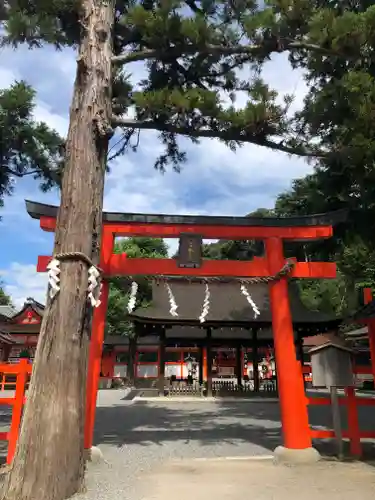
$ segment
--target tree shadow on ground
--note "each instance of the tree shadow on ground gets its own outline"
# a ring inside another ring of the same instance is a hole
[[[152,402],[137,402],[97,408],[95,436],[95,443],[117,446],[132,445],[146,446],[155,445],[161,446],[169,442],[176,441],[183,443],[195,442],[195,445],[203,448],[207,446],[229,444],[234,448],[245,443],[249,445],[249,454],[273,451],[277,446],[282,444],[282,437],[279,404],[275,402],[230,401],[218,399],[214,402],[163,402],[159,400]],[[332,428],[330,408],[322,406],[313,406],[309,408],[310,423],[313,427],[326,429]],[[335,441],[331,440],[315,440],[314,445],[324,455],[333,456],[336,451]],[[374,428],[371,409],[361,408],[359,414],[361,430]],[[375,442],[363,443],[364,455],[366,459],[375,458]],[[346,428],[345,408],[342,408],[343,416],[343,428]]]
[[[271,420],[263,416],[261,406],[252,404],[253,410],[243,416],[241,406],[248,403],[238,403],[229,408],[222,407],[217,403],[211,403],[171,402],[165,403],[158,401],[152,403],[148,402],[137,401],[131,404],[97,408],[96,419],[95,439],[98,444],[111,444],[118,446],[133,444],[144,446],[155,444],[159,445],[172,441],[196,441],[201,446],[224,443],[236,444],[242,441],[249,442],[267,449],[272,449],[281,442],[281,431],[279,421],[276,414]],[[271,413],[279,410],[277,404],[272,406]]]

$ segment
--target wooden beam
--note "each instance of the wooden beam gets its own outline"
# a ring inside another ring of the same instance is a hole
[[[209,397],[212,397],[212,377],[213,379],[212,370],[213,359],[212,344],[212,332],[211,328],[207,327],[206,330],[206,337],[207,361],[207,391],[206,395]]]
[[[162,223],[135,223],[104,223],[105,227],[117,236],[140,236],[168,238],[178,238],[181,233],[187,233],[198,234],[207,239],[225,239],[234,240],[263,239],[273,237],[292,240],[303,240],[329,238],[333,233],[332,226],[307,226],[285,227],[243,226],[219,225],[172,224]],[[56,219],[52,217],[41,216],[40,219],[40,226],[44,231],[51,232],[55,231]]]
[[[242,348],[241,341],[240,339],[238,346],[237,344],[235,349],[236,357],[236,374],[238,387],[242,387],[243,372],[242,359]]]
[[[113,254],[110,258],[107,266],[105,266],[104,271],[108,276],[124,276],[147,275],[151,276],[162,275],[169,276],[226,277],[263,277],[271,275],[266,259],[261,257],[255,258],[251,261],[209,260],[204,260],[202,266],[194,269],[188,268],[179,268],[175,260],[171,259],[131,258],[127,258],[125,254]],[[296,278],[336,278],[336,263],[314,262],[296,262],[290,276]],[[47,266],[51,259],[51,256],[38,256],[37,272],[47,272]]]
[[[259,364],[258,361],[258,330],[257,328],[253,328],[252,333],[252,350],[251,352],[252,356],[253,372],[254,388],[254,392],[259,394],[260,388]]]
[[[56,223],[56,219],[52,217],[50,217],[42,216],[40,219],[40,228],[46,232],[53,232],[55,231]]]
[[[166,337],[165,328],[162,328],[159,338],[159,354],[158,358],[159,366],[158,380],[159,396],[164,396],[165,378],[165,369],[166,347]]]

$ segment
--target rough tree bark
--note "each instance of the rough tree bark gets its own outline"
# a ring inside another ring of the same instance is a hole
[[[87,301],[88,273],[87,265],[80,261],[61,262],[61,291],[52,301],[48,299],[39,337],[39,342],[18,443],[12,467],[5,480],[2,496],[3,500],[62,500],[69,497],[82,488],[85,470],[83,445],[88,328],[90,321],[90,311]],[[110,131],[112,30],[114,21],[114,0],[82,0],[82,36],[79,52],[73,98],[70,111],[70,123],[67,141],[66,160],[59,213],[57,222],[54,253],[80,251],[98,263],[105,169]]]

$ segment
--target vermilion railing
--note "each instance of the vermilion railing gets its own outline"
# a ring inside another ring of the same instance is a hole
[[[4,363],[0,364],[0,372],[6,375],[10,375],[11,374],[16,376],[16,381],[12,383],[13,387],[15,385],[14,397],[0,397],[0,404],[12,406],[12,415],[10,428],[8,432],[0,432],[0,440],[4,441],[8,441],[7,464],[11,464],[15,453],[16,447],[25,399],[25,393],[28,380],[31,373],[32,367],[26,359],[22,359],[18,364],[12,364]]]
[[[0,363],[0,373],[16,376],[16,381],[11,383],[16,387],[15,392],[13,397],[0,397],[0,404],[12,406],[12,415],[10,429],[8,432],[0,432],[0,440],[8,441],[7,464],[11,464],[15,453],[16,447],[25,399],[25,393],[27,385],[32,369],[32,365],[27,360],[23,359],[17,364]],[[356,391],[354,387],[349,387],[345,389],[345,395],[339,398],[339,405],[347,407],[347,412],[348,429],[342,432],[343,438],[349,439],[351,455],[359,457],[362,453],[361,439],[375,438],[375,431],[361,431],[359,427],[358,412],[358,406],[375,406],[375,398],[368,397],[356,396]],[[327,439],[334,438],[335,434],[334,430],[328,429],[311,429],[311,437],[315,439]],[[328,406],[332,403],[329,397],[321,397],[317,396],[308,398],[308,404],[316,406]]]
[[[349,439],[350,445],[350,451],[353,456],[360,457],[362,453],[361,439],[375,438],[375,431],[361,431],[359,427],[358,412],[358,406],[375,406],[375,398],[368,397],[356,396],[356,389],[353,387],[346,388],[344,397],[339,397],[339,406],[347,406],[347,413],[348,429],[342,432],[343,438]],[[335,434],[334,430],[323,430],[311,429],[311,434],[312,438],[325,439],[334,438]],[[308,399],[308,405],[330,405],[331,401],[329,397],[312,397]]]

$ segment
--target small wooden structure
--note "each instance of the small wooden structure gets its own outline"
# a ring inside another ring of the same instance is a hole
[[[311,349],[309,353],[311,357],[312,371],[312,383],[314,387],[324,387],[329,389],[332,387],[349,387],[353,385],[353,375],[352,358],[354,351],[338,338],[335,342],[331,341]]]
[[[353,373],[352,356],[354,352],[338,336],[336,339],[311,349],[309,352],[311,357],[312,371],[312,383],[314,387],[323,387],[329,389],[330,393],[333,424],[338,451],[339,458],[342,459],[344,455],[343,438],[339,400],[337,388],[352,388],[354,379]]]

